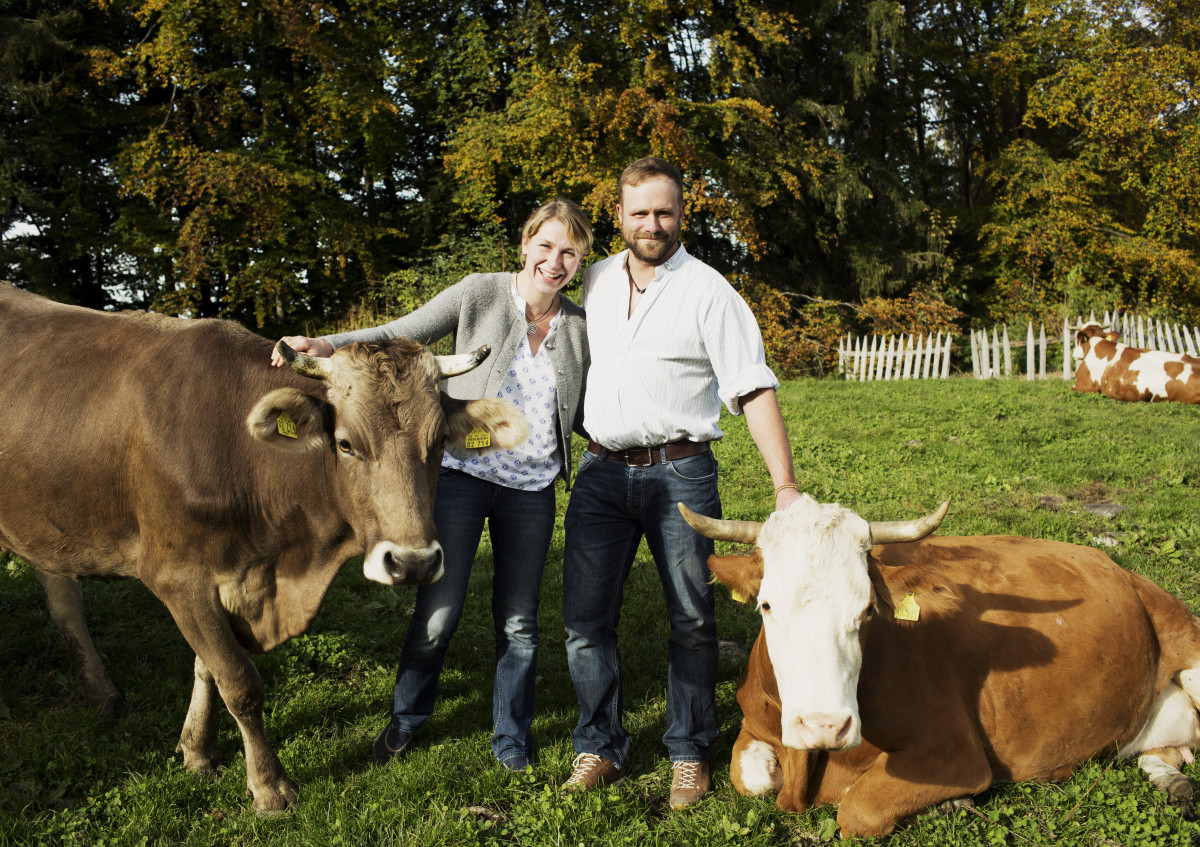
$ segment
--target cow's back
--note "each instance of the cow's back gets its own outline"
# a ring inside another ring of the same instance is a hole
[[[1088,757],[1112,751],[1138,733],[1170,673],[1160,672],[1156,631],[1129,574],[1094,548],[1011,537],[931,538],[916,543],[879,547],[872,553],[884,568],[896,568],[887,581],[904,584],[907,569],[919,604],[923,593],[942,591],[942,605],[954,609],[939,619],[915,622],[875,620],[868,634],[859,689],[864,741],[885,750],[908,746],[929,733],[964,731],[986,753],[996,781],[1063,778]]]
[[[271,343],[228,321],[184,320],[138,312],[108,313],[60,304],[0,283],[0,333],[11,351],[0,386],[0,444],[0,469],[7,483],[0,489],[0,542],[45,569],[75,575],[136,575],[150,532],[158,545],[183,545],[228,544],[227,534],[210,531],[217,527],[246,529],[261,516],[263,474],[283,473],[301,479],[315,470],[311,459],[280,463],[246,433],[245,418],[255,399],[273,386],[305,384],[303,378],[267,366]]]

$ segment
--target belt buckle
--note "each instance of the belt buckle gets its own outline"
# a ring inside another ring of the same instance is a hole
[[[653,465],[653,447],[648,446],[643,448],[632,448],[625,450],[625,459],[627,466],[638,467],[645,467]],[[640,453],[633,453],[634,449],[638,450],[643,449],[647,450],[646,462],[642,464]]]

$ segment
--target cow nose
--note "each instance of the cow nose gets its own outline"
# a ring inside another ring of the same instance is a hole
[[[818,750],[836,750],[846,746],[850,742],[853,725],[853,718],[847,711],[839,714],[821,713],[811,713],[799,716],[795,719],[793,728],[797,737],[801,743],[801,749]]]
[[[386,570],[393,575],[395,584],[422,585],[434,582],[442,576],[443,550],[437,542],[429,548],[419,549],[405,549],[389,551],[384,554],[384,565]]]
[[[422,585],[437,581],[443,574],[443,552],[439,543],[435,541],[423,548],[404,547],[388,542],[376,543],[364,560],[364,575],[369,579],[387,584]]]

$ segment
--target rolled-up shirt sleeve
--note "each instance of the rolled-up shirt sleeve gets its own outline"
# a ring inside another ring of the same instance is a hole
[[[702,320],[701,330],[717,382],[718,397],[732,415],[741,415],[739,399],[752,392],[766,388],[776,389],[780,383],[766,362],[764,346],[756,319],[747,304],[734,290],[728,288],[719,292]]]

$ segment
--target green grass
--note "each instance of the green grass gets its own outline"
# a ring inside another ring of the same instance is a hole
[[[386,717],[398,648],[412,605],[412,593],[366,582],[356,561],[342,571],[310,633],[257,660],[267,688],[268,733],[300,791],[300,805],[284,816],[258,817],[244,796],[244,762],[236,727],[223,712],[220,743],[228,767],[213,780],[184,772],[173,753],[191,689],[191,654],[162,605],[139,583],[123,580],[85,582],[90,628],[128,705],[116,720],[97,719],[76,698],[67,658],[27,564],[0,564],[0,676],[12,713],[0,723],[0,844],[545,845],[809,845],[835,838],[834,809],[827,807],[796,815],[779,813],[770,800],[739,797],[729,783],[728,763],[740,716],[734,697],[740,663],[723,661],[717,695],[722,731],[713,759],[717,792],[693,810],[672,814],[665,803],[671,773],[663,751],[666,626],[658,580],[644,548],[631,575],[621,634],[627,685],[627,721],[633,735],[632,778],[617,789],[580,797],[559,794],[573,755],[569,739],[576,712],[562,644],[560,528],[551,553],[543,597],[536,770],[530,775],[506,775],[493,761],[489,751],[492,636],[489,614],[490,552],[485,543],[472,583],[472,598],[448,659],[438,707],[410,757],[382,769],[370,764],[370,743]],[[952,501],[943,534],[1011,533],[1105,546],[1118,563],[1151,576],[1200,612],[1200,407],[1124,405],[1093,395],[1074,395],[1063,382],[952,381],[860,384],[802,380],[781,388],[801,486],[820,500],[841,502],[869,519],[907,519]],[[992,789],[974,811],[922,816],[889,838],[890,845],[993,844],[1191,844],[1200,831],[1169,808],[1131,762],[1094,762],[1061,785],[1023,784]],[[718,452],[727,517],[763,519],[772,505],[771,487],[741,420],[728,419]],[[747,645],[759,629],[757,615],[722,595],[718,603],[721,638]],[[1083,510],[1094,502],[1117,503],[1126,509],[1110,520]],[[1062,498],[1058,509],[1038,505],[1047,495]]]

